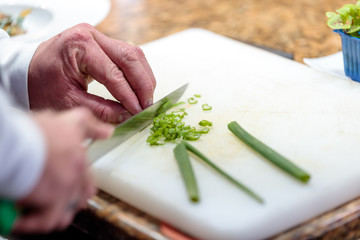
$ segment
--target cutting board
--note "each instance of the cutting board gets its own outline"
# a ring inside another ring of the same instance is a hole
[[[141,46],[157,78],[155,101],[188,81],[189,87],[183,97],[184,102],[195,94],[202,94],[197,105],[183,104],[188,114],[186,122],[195,126],[202,118],[214,122],[211,132],[192,144],[204,153],[225,171],[252,189],[265,199],[265,204],[260,204],[222,178],[192,155],[191,160],[200,190],[200,203],[193,203],[189,201],[173,152],[174,144],[156,147],[151,147],[145,143],[150,130],[145,129],[106,155],[93,165],[98,187],[105,191],[199,239],[262,239],[272,236],[333,208],[360,195],[360,84],[349,80],[338,78],[318,72],[304,65],[202,29],[190,29]],[[233,136],[226,125],[235,120],[256,137],[312,174],[309,184],[301,183],[278,169]],[[96,82],[90,86],[89,91],[111,99],[108,92]],[[205,103],[212,105],[212,111],[202,112],[201,105]]]

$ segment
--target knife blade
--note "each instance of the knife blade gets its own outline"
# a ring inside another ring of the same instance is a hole
[[[152,123],[154,117],[161,113],[165,112],[169,109],[178,101],[185,91],[189,83],[183,85],[174,91],[139,113],[130,118],[126,121],[116,126],[113,134],[110,138],[103,140],[98,140],[94,141],[89,145],[88,150],[88,155],[89,163],[92,164],[110,151],[115,148],[135,134],[145,128]]]

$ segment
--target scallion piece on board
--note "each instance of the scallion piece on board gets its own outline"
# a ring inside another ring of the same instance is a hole
[[[184,181],[187,192],[189,197],[191,201],[196,202],[200,201],[199,200],[199,193],[196,180],[195,177],[190,161],[184,142],[181,142],[175,147],[173,151],[179,167],[182,177]]]
[[[212,122],[211,122],[207,120],[201,120],[199,123],[200,126],[212,126],[213,125]]]
[[[242,141],[258,153],[283,170],[297,179],[305,183],[309,182],[310,175],[302,169],[297,166],[281,155],[257,139],[244,130],[236,121],[234,121],[228,124],[229,130]]]
[[[201,160],[212,168],[222,176],[246,193],[254,199],[260,203],[264,202],[262,198],[255,193],[250,189],[229,175],[221,169],[210,160],[207,157],[186,141],[182,141],[182,142],[186,147],[186,149],[198,156]]]
[[[181,105],[185,104],[185,102],[183,101],[181,101],[176,103],[171,107],[173,108],[178,106]]]
[[[199,98],[201,98],[201,95],[199,94],[194,94],[194,97]]]
[[[203,104],[202,107],[203,110],[205,111],[209,111],[213,108],[207,104]]]
[[[191,97],[188,99],[188,103],[191,104],[195,104],[199,101],[195,99],[196,98]]]
[[[209,128],[205,127],[206,128],[202,128],[195,131],[197,133],[203,134],[207,134],[210,130]]]

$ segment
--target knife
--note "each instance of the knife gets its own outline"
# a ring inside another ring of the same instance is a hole
[[[105,155],[110,151],[115,148],[135,134],[145,128],[152,123],[154,117],[161,113],[165,112],[173,106],[181,97],[189,84],[185,84],[139,113],[130,118],[126,121],[116,126],[113,135],[109,139],[93,141],[89,143],[88,150],[88,157],[90,164],[91,164]],[[0,235],[6,236],[10,233],[13,224],[20,213],[16,207],[15,202],[3,200],[0,199]]]
[[[115,148],[135,134],[145,128],[152,123],[154,117],[161,113],[165,112],[169,109],[178,101],[185,91],[188,85],[189,84],[185,84],[180,87],[174,91],[139,113],[130,118],[126,121],[116,126],[113,134],[110,138],[103,140],[98,140],[94,141],[89,145],[88,150],[88,157],[90,164],[94,163],[95,161],[99,159],[110,151]]]

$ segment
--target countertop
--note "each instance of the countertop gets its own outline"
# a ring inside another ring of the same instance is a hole
[[[266,0],[209,0],[205,1],[197,0],[179,0],[175,1],[157,0],[111,0],[112,6],[109,15],[97,26],[98,30],[110,37],[137,45],[143,44],[189,28],[197,27],[209,30],[233,39],[278,52],[299,62],[305,57],[322,57],[340,51],[341,47],[340,37],[332,32],[327,26],[325,12],[334,10],[349,2],[344,0],[301,0],[297,1],[279,0],[270,1]],[[101,191],[89,201],[88,209],[78,215],[73,225],[95,237],[103,239],[190,239],[171,227],[119,200]],[[332,239],[336,238],[347,239],[360,238],[360,199],[355,199],[350,202],[319,217],[312,219],[300,226],[274,237],[274,239],[308,239],[313,238]]]
[[[97,29],[108,36],[138,45],[146,43],[183,30],[189,28],[196,27],[203,28],[240,41],[265,47],[293,55],[295,60],[301,62],[304,57],[319,57],[334,53],[341,50],[340,38],[327,27],[325,11],[333,11],[349,1],[341,0],[320,0],[316,1],[308,0],[291,1],[283,0],[274,0],[270,1],[262,0],[209,0],[205,1],[195,0],[168,1],[162,0],[112,0],[111,10],[107,18],[97,26]]]

